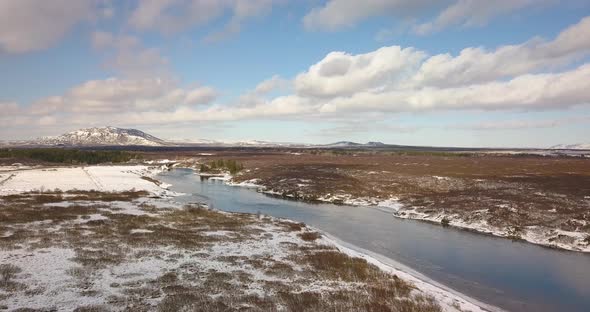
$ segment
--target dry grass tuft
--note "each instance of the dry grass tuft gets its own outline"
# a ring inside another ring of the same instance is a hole
[[[318,232],[306,232],[298,234],[299,237],[305,241],[314,241],[320,238],[321,236],[322,235]]]

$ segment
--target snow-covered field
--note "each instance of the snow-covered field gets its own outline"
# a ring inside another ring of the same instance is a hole
[[[285,220],[184,208],[178,205],[163,186],[142,178],[153,176],[160,168],[143,166],[94,166],[0,171],[0,196],[37,192],[19,199],[0,199],[0,210],[6,217],[0,221],[0,263],[2,271],[12,265],[13,272],[4,284],[0,283],[0,309],[35,308],[56,308],[67,311],[80,307],[111,310],[135,309],[154,310],[166,306],[185,304],[187,291],[203,294],[202,298],[189,297],[207,306],[229,303],[229,297],[237,295],[245,308],[267,301],[279,310],[289,310],[284,301],[285,292],[294,299],[319,294],[323,299],[340,294],[351,297],[345,300],[367,300],[364,287],[386,287],[394,274],[404,282],[394,282],[401,300],[409,300],[431,308],[431,299],[445,311],[484,311],[479,303],[352,248],[329,236],[307,239],[304,234],[316,231]],[[306,257],[338,250],[355,258],[362,258],[390,275],[358,280],[356,276],[332,279],[333,268],[317,267],[320,258]],[[51,193],[53,189],[86,191],[95,190],[113,192],[136,190],[146,191],[161,198],[136,198],[126,201],[68,200],[67,193]],[[404,294],[405,285],[412,285],[410,293]],[[381,277],[387,284],[380,284]]]
[[[159,170],[158,167],[138,166],[89,166],[87,167],[45,168],[40,168],[24,170],[0,171],[0,195],[7,195],[35,191],[45,191],[58,189],[64,191],[71,190],[88,191],[93,190],[107,192],[117,192],[133,190],[141,190],[149,192],[155,195],[165,195],[167,191],[154,183],[140,178],[143,176],[152,176]]]

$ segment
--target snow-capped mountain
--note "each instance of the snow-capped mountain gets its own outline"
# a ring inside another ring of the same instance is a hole
[[[282,146],[285,147],[294,146],[298,146],[302,144],[283,142],[275,142],[256,140],[249,140],[247,141],[242,141],[230,143],[226,143],[227,145],[238,146],[242,146],[263,147],[278,147]]]
[[[583,144],[569,144],[571,145],[562,144],[553,146],[549,149],[558,149],[577,150],[590,150],[590,143],[587,143]]]
[[[61,145],[84,146],[90,146],[107,145],[112,146],[116,145],[159,146],[166,145],[165,141],[139,130],[118,128],[117,127],[96,127],[76,130],[56,137],[44,137],[34,142],[41,145]]]

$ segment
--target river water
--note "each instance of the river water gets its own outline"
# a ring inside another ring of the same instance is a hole
[[[215,209],[234,212],[258,213],[300,221],[319,229],[345,242],[393,260],[406,266],[437,282],[485,303],[512,311],[590,311],[590,254],[560,251],[522,242],[518,242],[422,222],[395,218],[389,210],[372,207],[357,207],[327,204],[317,204],[281,199],[258,193],[251,189],[226,185],[223,181],[202,179],[190,169],[175,169],[158,175],[160,180],[173,185],[171,190],[188,194],[177,199],[186,202],[205,202]]]

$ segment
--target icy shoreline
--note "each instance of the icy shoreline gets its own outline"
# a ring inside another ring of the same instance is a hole
[[[400,203],[398,198],[394,197],[385,200],[376,198],[356,198],[348,194],[344,195],[335,195],[327,194],[324,196],[319,197],[315,200],[321,202],[354,206],[369,206],[382,209],[388,209],[397,218],[430,222],[432,223],[443,224],[443,220],[449,221],[447,225],[456,228],[508,239],[519,240],[545,247],[578,252],[590,252],[590,244],[585,241],[587,238],[586,233],[558,230],[537,226],[525,227],[516,234],[509,229],[498,228],[490,225],[484,220],[478,220],[478,222],[466,222],[457,214],[447,214],[443,212],[438,212],[434,214],[430,214],[419,212],[413,207],[405,207]],[[229,185],[252,188],[256,188],[258,192],[270,195],[296,199],[293,195],[287,194],[286,195],[281,192],[269,190],[263,185],[258,184],[258,179],[249,180],[238,183],[232,182],[232,176],[227,176],[222,179]]]
[[[316,231],[321,232],[326,243],[332,245],[342,252],[352,257],[359,257],[387,272],[398,276],[404,280],[412,282],[419,290],[436,298],[443,308],[444,311],[455,311],[457,303],[461,310],[472,311],[505,311],[497,307],[486,304],[459,292],[453,290],[424,276],[416,271],[394,260],[354,245],[347,243],[328,233],[314,227]],[[277,196],[282,196],[282,193],[267,191],[264,186],[258,184],[256,179],[246,181],[238,183],[232,181],[232,176],[228,174],[215,176],[205,175],[208,179],[219,180],[231,186],[253,188],[262,193]],[[390,200],[378,202],[361,199],[351,199],[344,203],[347,205],[360,205],[367,206],[374,205],[385,208],[391,208],[391,204],[400,205],[396,200]],[[332,203],[328,198],[324,198],[321,202]]]
[[[428,278],[408,267],[394,260],[345,242],[327,233],[320,231],[324,237],[325,240],[334,246],[340,251],[352,257],[359,257],[376,266],[384,271],[398,276],[404,280],[412,282],[420,290],[435,297],[438,302],[444,307],[452,307],[458,304],[461,310],[468,311],[491,311],[496,312],[505,311],[497,307],[486,304],[447,287]]]
[[[94,190],[106,192],[117,192],[133,190],[147,192],[152,196],[171,199],[179,194],[168,190],[169,185],[163,184],[156,180],[156,175],[166,169],[159,166],[104,166],[37,168],[10,171],[11,178],[0,186],[0,195],[20,194],[30,192],[40,192],[58,189],[62,191],[75,190]],[[351,256],[360,257],[377,266],[384,271],[398,275],[403,279],[412,282],[416,287],[417,291],[434,296],[445,311],[458,311],[457,306],[474,311],[485,311],[491,309],[471,299],[450,290],[409,272],[411,269],[399,269],[400,265],[387,264],[359,248],[353,248],[327,234],[323,234],[325,242],[332,245],[342,252]],[[256,183],[244,184],[236,184],[231,182],[231,176],[226,175],[221,177],[212,177],[233,185],[254,187]]]

